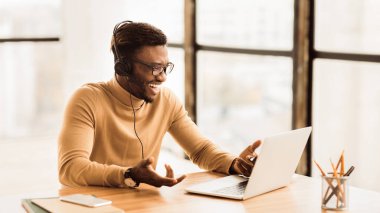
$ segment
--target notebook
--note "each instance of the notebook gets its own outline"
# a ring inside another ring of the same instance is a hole
[[[123,210],[118,208],[110,205],[98,207],[87,207],[62,201],[58,198],[44,198],[42,199],[31,199],[32,203],[48,211],[48,212],[61,213],[73,212],[88,213],[122,213],[125,211]]]
[[[277,189],[287,186],[290,182],[295,171],[313,127],[306,127],[304,128],[298,129],[282,133],[266,138],[262,141],[261,150],[256,161],[254,168],[249,178],[237,175],[232,175],[199,184],[193,185],[185,189],[187,192],[192,193],[229,198],[233,199],[244,200]]]

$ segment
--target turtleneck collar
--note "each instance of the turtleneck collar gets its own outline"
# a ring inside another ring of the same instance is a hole
[[[130,93],[121,86],[116,79],[116,77],[114,77],[109,81],[108,80],[107,84],[112,95],[122,103],[132,109],[131,105],[130,96],[132,99],[132,101],[134,109],[136,110],[140,108],[144,105],[145,101],[136,97],[132,94]]]

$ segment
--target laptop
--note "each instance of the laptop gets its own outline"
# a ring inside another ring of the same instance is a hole
[[[261,149],[250,177],[249,178],[238,175],[231,175],[191,186],[185,189],[188,193],[193,193],[214,196],[240,200],[244,200],[277,189],[287,186],[290,182],[295,171],[313,127],[306,127],[304,128],[298,129],[282,133],[266,138],[262,140]]]

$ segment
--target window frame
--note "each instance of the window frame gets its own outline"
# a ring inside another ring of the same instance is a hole
[[[380,55],[374,54],[367,54],[347,53],[327,51],[319,51],[315,49],[314,41],[315,31],[315,0],[294,0],[293,49],[288,51],[271,49],[272,50],[224,47],[208,45],[199,45],[196,40],[197,30],[196,21],[197,17],[196,12],[196,0],[184,0],[184,39],[183,43],[168,43],[168,47],[175,48],[180,48],[184,50],[185,70],[185,106],[189,115],[196,124],[197,117],[197,52],[203,50],[209,51],[267,56],[284,56],[293,59],[293,92],[292,115],[292,128],[294,129],[312,125],[312,117],[313,61],[316,59],[331,59],[351,61],[356,61],[380,63]],[[309,139],[297,170],[298,173],[310,176],[312,165],[311,154],[312,152],[311,139]],[[10,37],[8,38],[0,38],[0,44],[4,43],[23,42],[61,42],[60,37]]]
[[[359,61],[380,63],[380,55],[319,51],[315,49],[314,39],[315,33],[315,0],[294,0],[293,47],[291,51],[254,49],[231,48],[207,45],[199,45],[196,40],[197,30],[196,21],[197,17],[196,12],[196,0],[184,0],[185,31],[183,47],[185,51],[185,106],[191,118],[196,122],[197,120],[197,66],[197,52],[201,50],[232,53],[259,55],[282,56],[293,58],[293,92],[292,115],[292,129],[311,126],[312,122],[313,62],[316,59],[335,59],[351,61]],[[312,150],[312,142],[310,137],[296,172],[304,175],[311,176],[312,162],[311,156]]]

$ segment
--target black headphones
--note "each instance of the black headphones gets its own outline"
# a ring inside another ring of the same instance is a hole
[[[130,63],[126,60],[120,57],[120,55],[117,46],[116,34],[120,27],[126,24],[130,24],[134,22],[130,21],[126,20],[128,21],[123,21],[115,25],[113,33],[114,44],[113,45],[116,58],[114,66],[115,73],[121,76],[133,77],[132,74],[132,67]],[[142,159],[144,159],[144,149],[143,144],[140,138],[137,133],[136,128],[136,117],[135,112],[136,114],[132,101],[132,93],[130,93],[130,98],[131,104],[133,111],[134,131],[136,136],[140,143],[141,147],[141,151]]]
[[[117,74],[121,76],[130,76],[132,73],[132,67],[130,63],[124,59],[120,57],[120,55],[117,46],[118,46],[117,44],[116,35],[119,28],[125,24],[129,24],[134,22],[130,21],[126,20],[128,21],[123,21],[115,25],[113,33],[114,43],[114,45],[113,43],[116,58],[114,66],[114,69]]]

